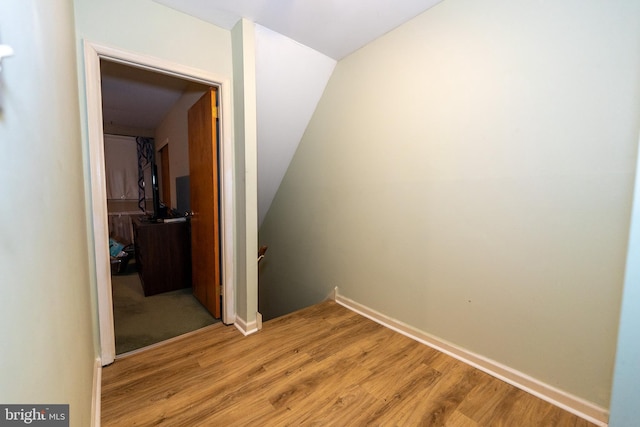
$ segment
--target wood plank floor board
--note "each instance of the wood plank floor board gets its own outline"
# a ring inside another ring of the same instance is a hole
[[[275,409],[285,407],[292,410],[326,405],[330,401],[335,400],[346,385],[358,384],[371,373],[367,370],[359,366],[356,360],[339,356],[325,359],[320,363],[316,363],[301,374],[289,379],[286,383],[276,383],[268,399]]]
[[[307,419],[309,425],[334,425],[338,426],[367,425],[367,420],[368,414],[375,412],[375,408],[380,408],[383,406],[380,401],[376,399],[364,390],[358,386],[354,386],[342,391],[338,397],[328,405],[319,409],[316,413],[311,413]]]
[[[190,358],[200,353],[208,353],[221,348],[225,347],[225,343],[238,335],[231,331],[221,323],[216,323],[197,332],[196,335],[200,336],[204,334],[211,337],[207,342],[200,342],[199,347],[187,346],[159,345],[153,349],[154,355],[153,359],[148,360],[143,366],[139,364],[136,357],[129,356],[118,359],[118,370],[103,369],[103,384],[117,388],[123,383],[127,383],[130,374],[135,373],[136,376],[144,376],[145,372],[151,375],[155,375],[157,371],[162,369],[169,370],[174,365],[182,364],[184,358]]]
[[[473,417],[474,421],[482,425],[491,425],[494,414],[498,414],[507,411],[513,407],[513,403],[517,397],[517,393],[519,390],[507,383],[492,378],[472,390],[458,408],[457,412]]]
[[[333,302],[329,301],[265,323],[261,332],[245,337],[235,328],[218,324],[160,346],[121,358],[102,370],[102,426],[288,426],[462,426],[466,427],[491,426],[564,426],[587,427],[592,424],[448,356],[377,324]]]
[[[448,372],[440,373],[433,385],[414,391],[409,399],[403,403],[402,416],[399,420],[402,425],[443,426],[467,395],[477,384],[486,379],[486,374],[467,366],[456,366],[456,369]]]
[[[385,404],[375,411],[372,411],[366,421],[366,425],[390,425],[398,423],[401,425],[409,425],[402,422],[410,415],[412,410],[421,408],[423,404],[423,397],[426,391],[434,387],[439,381],[440,377],[440,373],[426,366],[422,365],[415,369],[410,373],[404,375],[395,381],[389,391],[380,400]],[[375,390],[374,394],[379,396],[379,390]]]
[[[320,361],[332,355],[339,349],[345,346],[357,345],[361,341],[363,336],[368,336],[385,328],[384,327],[359,316],[352,319],[348,319],[343,323],[334,326],[329,329],[327,334],[320,339],[310,345],[307,351],[315,360]]]
[[[446,426],[449,427],[478,427],[482,426],[482,425],[467,417],[459,411],[455,411],[447,421]]]

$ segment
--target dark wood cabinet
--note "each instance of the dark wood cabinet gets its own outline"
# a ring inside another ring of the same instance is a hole
[[[168,223],[146,222],[142,219],[133,220],[135,251],[135,257],[138,270],[145,296],[171,291],[191,286],[191,258],[189,221]]]

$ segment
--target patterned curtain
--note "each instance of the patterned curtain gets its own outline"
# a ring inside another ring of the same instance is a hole
[[[136,137],[137,149],[138,171],[138,207],[144,212],[146,211],[145,194],[145,188],[144,169],[146,166],[154,164],[154,139],[145,137]]]

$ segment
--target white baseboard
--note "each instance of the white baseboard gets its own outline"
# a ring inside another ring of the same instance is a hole
[[[561,408],[601,427],[607,427],[609,414],[608,410],[585,400],[549,385],[507,366],[454,345],[376,311],[345,297],[340,295],[336,286],[334,294],[337,303],[374,321],[388,328],[457,359],[505,382]]]
[[[97,357],[94,364],[93,375],[92,405],[91,409],[92,427],[100,427],[101,423],[101,382],[102,368],[101,359]]]
[[[247,322],[246,320],[236,315],[236,318],[234,324],[235,326],[243,335],[247,336],[259,331],[258,325],[258,321]]]

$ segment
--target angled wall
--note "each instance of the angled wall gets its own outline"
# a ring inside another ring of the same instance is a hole
[[[554,2],[447,0],[339,62],[259,232],[261,243],[269,243],[269,252],[260,267],[261,311],[270,318],[324,299],[336,285],[344,296],[441,339],[498,362],[605,409],[609,403],[631,205],[640,111],[640,3],[631,1],[607,2],[574,0]]]
[[[258,226],[261,225],[284,175],[336,64],[335,60],[264,27],[256,24],[256,69],[258,153]]]

